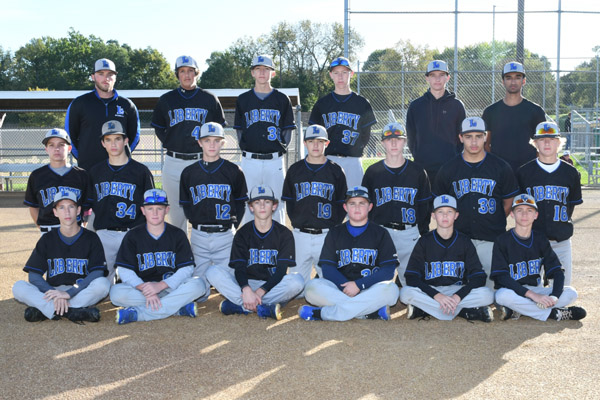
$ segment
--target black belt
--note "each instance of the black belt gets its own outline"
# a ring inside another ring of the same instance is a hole
[[[313,234],[322,234],[324,230],[323,229],[313,228],[299,228],[299,231],[304,233]]]
[[[398,230],[403,231],[401,230],[406,230],[415,226],[417,225],[404,224],[391,222],[390,223],[384,224],[383,225],[383,226],[391,229]]]
[[[347,157],[353,157],[351,156],[339,154],[328,154],[331,156],[346,158]]]
[[[40,231],[46,233],[52,231],[54,229],[59,229],[59,226],[55,226],[57,227],[40,227]]]
[[[103,228],[109,231],[125,232],[129,230],[129,228],[123,227],[114,227],[110,228]]]
[[[248,154],[252,159],[266,160],[270,160],[274,158],[274,153],[268,153],[264,154],[260,153],[252,153],[244,151],[243,150],[242,154],[245,158]],[[277,157],[281,157],[284,153],[280,151],[276,153]]]
[[[202,153],[180,153],[171,151],[167,151],[166,155],[176,158],[184,160],[197,160],[201,159],[202,155]]]
[[[217,233],[224,232],[228,231],[231,228],[219,225],[204,225],[192,224],[193,228],[208,233]]]

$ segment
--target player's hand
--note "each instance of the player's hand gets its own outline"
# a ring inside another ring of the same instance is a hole
[[[454,315],[457,306],[460,301],[456,301],[458,296],[453,295],[452,297],[445,295],[441,293],[437,293],[433,298],[439,303],[442,310],[444,314],[450,315]]]
[[[49,301],[57,299],[63,299],[67,300],[70,299],[70,295],[66,292],[60,290],[53,289],[46,291],[44,295],[44,300]]]
[[[251,311],[256,312],[256,308],[258,304],[261,304],[261,298],[247,285],[242,291],[242,299],[244,308]]]
[[[262,304],[262,298],[266,293],[265,289],[259,288],[255,291],[255,294],[259,297],[260,301],[259,304]]]
[[[55,316],[56,315],[62,316],[63,315],[68,311],[69,307],[69,303],[67,299],[63,298],[55,298],[54,301]]]
[[[163,281],[159,282],[146,282],[138,287],[141,289],[143,295],[147,298],[151,296],[159,294],[162,290],[166,289],[167,285]]]
[[[343,293],[350,297],[353,297],[360,293],[360,290],[354,281],[350,281],[342,284],[341,285],[344,289],[343,288]]]
[[[155,311],[159,310],[162,305],[160,299],[157,295],[154,295],[150,296],[146,296],[146,307],[151,309],[151,310]]]
[[[552,308],[556,303],[556,302],[552,297],[544,295],[539,294],[530,290],[526,293],[526,297],[527,297],[533,301],[538,304],[538,307],[543,308]]]

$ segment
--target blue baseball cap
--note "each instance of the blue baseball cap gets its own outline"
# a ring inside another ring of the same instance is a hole
[[[446,195],[441,195],[436,197],[434,200],[433,207],[433,211],[437,210],[438,208],[445,207],[450,207],[456,210],[457,208],[457,203],[456,199],[452,196],[448,195],[444,194]]]
[[[152,205],[162,205],[169,206],[166,192],[162,190],[158,189],[151,189],[144,192],[143,206]]]
[[[461,130],[461,134],[472,132],[486,132],[485,124],[482,118],[476,117],[471,117],[463,119]]]

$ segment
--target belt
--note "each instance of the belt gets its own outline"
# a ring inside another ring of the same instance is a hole
[[[341,157],[341,158],[352,157],[352,156],[345,155],[341,154],[329,154],[330,156]]]
[[[328,229],[310,228],[298,228],[300,232],[311,234],[320,234],[328,232]]]
[[[202,153],[181,153],[170,151],[165,152],[168,156],[184,160],[197,160],[201,159],[202,155]]]
[[[284,154],[283,152],[269,153],[264,154],[262,153],[254,153],[243,151],[242,154],[244,157],[248,157],[253,159],[266,160],[270,160],[275,158],[280,157]]]
[[[192,224],[193,229],[195,229],[208,233],[217,233],[229,231],[230,227],[219,225],[204,225]]]
[[[39,227],[40,231],[46,233],[52,231],[53,229],[57,229],[60,228],[60,225],[57,225],[53,226],[41,226]]]
[[[384,227],[396,230],[400,230],[400,231],[404,230],[408,230],[408,229],[416,226],[417,225],[405,224],[390,222],[391,223],[383,224]]]
[[[123,227],[114,227],[110,228],[103,228],[109,231],[112,231],[125,232],[129,230],[129,228]]]

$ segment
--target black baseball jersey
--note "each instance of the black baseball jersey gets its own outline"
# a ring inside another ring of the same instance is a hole
[[[318,263],[322,267],[324,277],[339,286],[342,282],[340,278],[349,281],[354,281],[359,289],[363,290],[382,280],[391,280],[395,269],[399,264],[396,253],[395,246],[388,231],[384,228],[372,222],[367,222],[366,226],[360,227],[354,227],[347,222],[331,229],[327,233]]]
[[[215,122],[225,126],[226,124],[222,107],[217,97],[211,93],[200,88],[192,90],[185,90],[180,87],[164,94],[160,97],[153,113],[151,124],[164,148],[171,151],[182,153],[200,153],[201,149],[197,141],[200,136],[200,127],[207,122]]]
[[[102,244],[96,233],[86,229],[81,228],[71,244],[66,243],[59,229],[50,231],[41,237],[26,264],[24,268],[24,272],[33,272],[42,275],[46,275],[45,279],[51,286],[56,287],[63,285],[74,285],[79,280],[85,278],[91,271],[101,270],[106,277],[107,273],[104,251]]]
[[[561,263],[557,256],[552,249],[548,240],[541,232],[533,231],[528,239],[519,238],[512,229],[498,237],[494,243],[492,259],[492,265],[490,277],[496,282],[496,288],[507,287],[514,290],[517,294],[524,296],[527,291],[522,285],[538,286],[541,282],[543,269],[545,276],[556,281],[564,281],[564,274]],[[553,287],[553,292],[558,291],[558,297],[562,291],[562,284],[560,288]]]
[[[539,165],[539,161],[535,159],[522,166],[517,172],[517,179],[522,192],[525,192],[534,197],[538,207],[539,215],[533,224],[533,229],[544,233],[549,240],[563,241],[573,236],[573,226],[571,218],[575,206],[582,203],[581,180],[580,173],[571,165],[561,160],[557,169],[550,173],[545,170]]]
[[[457,295],[462,299],[474,288],[485,286],[486,280],[486,274],[483,269],[475,248],[469,237],[455,230],[449,239],[443,239],[435,230],[427,233],[418,240],[409,259],[405,273],[407,285],[420,288],[432,297],[439,292],[431,286],[446,286],[457,285]]]
[[[304,159],[295,163],[289,168],[284,181],[282,193],[282,200],[286,201],[286,209],[293,227],[298,228],[328,229],[342,222],[346,214],[343,208],[347,186],[345,175],[340,166],[328,160],[323,164],[310,164]]]
[[[207,163],[200,161],[188,166],[182,171],[180,183],[180,204],[184,209],[186,216],[192,224],[221,225],[228,227],[237,226],[242,219],[245,209],[245,202],[247,198],[247,189],[244,175],[240,167],[227,160],[220,159],[213,162]]]
[[[257,153],[267,153],[284,152],[288,144],[281,135],[282,130],[295,129],[294,115],[289,97],[275,88],[265,99],[259,99],[253,89],[238,96],[236,103],[234,129],[242,131],[239,144],[241,150]]]
[[[123,239],[116,258],[115,267],[122,267],[132,270],[145,282],[159,282],[169,277],[182,267],[195,266],[192,250],[186,234],[180,229],[165,222],[165,229],[162,235],[156,239],[148,233],[146,224],[140,225],[127,232]]]
[[[448,194],[456,198],[459,216],[454,225],[455,229],[474,239],[494,242],[497,236],[506,231],[506,216],[502,200],[512,198],[520,192],[513,171],[506,162],[493,154],[486,153],[484,159],[478,163],[467,163],[461,154],[443,166],[439,171],[432,189],[434,196]]]
[[[389,168],[383,160],[370,166],[366,171],[361,184],[369,190],[369,194],[373,207],[369,215],[370,219],[380,225],[392,222],[407,225],[424,225],[428,227],[431,216],[429,210],[429,204],[431,200],[431,191],[428,177],[423,169],[410,160],[406,160],[403,166],[396,168]]]
[[[65,175],[59,175],[52,170],[48,164],[33,171],[29,177],[25,194],[24,205],[31,207],[39,208],[39,213],[36,221],[37,225],[57,225],[61,222],[53,215],[53,202],[55,194],[59,192],[74,192],[83,211],[90,208],[90,204],[88,200],[89,177],[86,171],[74,165]]]
[[[276,221],[272,221],[272,228],[266,233],[259,232],[254,225],[254,221],[250,221],[237,230],[233,241],[229,266],[235,269],[235,277],[241,288],[248,285],[248,279],[267,281],[262,287],[267,292],[280,282],[283,277],[287,272],[288,267],[296,266],[295,257],[295,245],[293,236],[290,230]]]
[[[370,129],[377,121],[369,101],[365,98],[353,92],[346,96],[339,95],[333,92],[317,100],[310,114],[309,123],[323,125],[327,130],[330,143],[326,149],[326,155],[338,155],[356,157],[361,157],[364,149],[370,138]]]
[[[152,174],[146,166],[130,158],[127,163],[121,166],[114,166],[109,164],[108,160],[102,161],[91,168],[89,172],[92,186],[90,201],[95,214],[94,225],[94,230],[117,228],[131,228],[145,222],[145,219],[140,209],[143,202],[143,195],[145,191],[154,188],[154,182]]]

